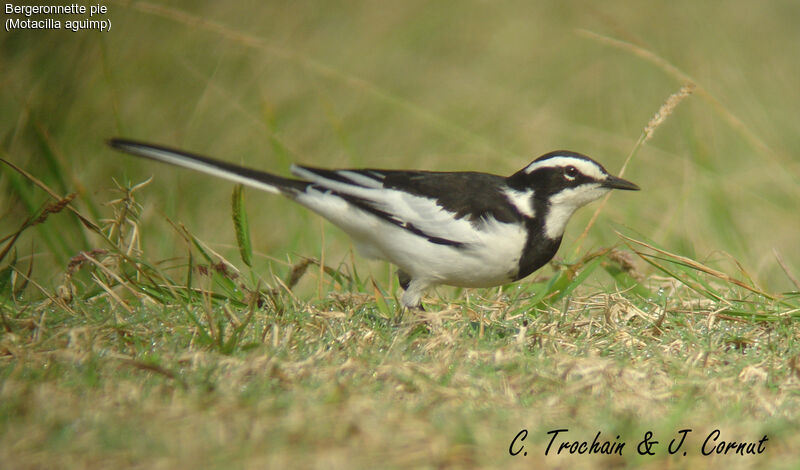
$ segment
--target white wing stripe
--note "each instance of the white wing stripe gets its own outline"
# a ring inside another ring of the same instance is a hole
[[[382,181],[379,181],[375,179],[350,170],[340,170],[336,172],[341,176],[342,176],[350,180],[356,184],[367,187],[376,188],[381,188],[383,185]]]
[[[309,180],[320,187],[329,189],[346,195],[360,198],[379,210],[392,215],[398,222],[411,225],[428,236],[444,239],[463,244],[481,243],[483,238],[488,235],[484,231],[494,231],[486,221],[477,226],[465,218],[456,218],[454,213],[446,210],[437,204],[435,199],[414,195],[401,190],[378,187],[364,187],[327,178],[303,167],[293,166],[290,171],[297,176]],[[342,176],[349,178],[356,173],[344,170],[336,173]],[[361,180],[356,181],[353,177],[354,183],[361,184]],[[521,209],[521,213],[524,206],[520,201]],[[362,178],[369,178],[362,175],[357,175]],[[370,213],[369,218],[376,217]],[[499,222],[493,224],[506,225]]]
[[[508,188],[504,191],[510,203],[522,214],[530,218],[535,218],[535,212],[532,205],[532,198],[535,192],[531,189],[524,191],[519,191]]]

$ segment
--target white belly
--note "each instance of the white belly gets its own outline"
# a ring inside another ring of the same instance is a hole
[[[394,264],[410,275],[412,279],[424,280],[429,284],[443,284],[462,287],[490,287],[504,284],[513,280],[518,272],[520,257],[527,238],[526,232],[519,226],[492,221],[483,225],[481,232],[476,230],[473,239],[469,241],[462,241],[463,247],[435,243],[409,231],[382,221],[383,227],[370,233],[371,237],[367,239],[351,234],[359,250],[363,255],[386,260]],[[383,239],[372,238],[377,233],[384,233]]]
[[[474,224],[464,219],[454,220],[437,209],[430,212],[432,218],[416,221],[415,226],[423,225],[429,221],[425,233],[431,236],[459,242],[460,246],[436,243],[419,234],[363,211],[332,195],[325,197],[318,193],[298,196],[297,201],[320,214],[342,229],[352,238],[359,253],[368,257],[386,260],[394,264],[418,281],[429,285],[440,284],[464,287],[491,287],[512,281],[518,272],[520,258],[528,236],[523,227],[513,224],[499,222],[493,218]]]

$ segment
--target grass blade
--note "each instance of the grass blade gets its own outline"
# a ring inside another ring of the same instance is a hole
[[[252,267],[252,248],[249,230],[249,226],[247,214],[244,204],[244,200],[243,185],[235,185],[232,196],[232,213],[237,243],[242,260],[248,267]]]
[[[687,257],[681,256],[656,247],[651,244],[628,237],[617,231],[616,233],[624,239],[632,243],[649,249],[664,256],[664,260],[683,265],[697,271],[699,271],[721,280],[727,283],[733,284],[775,301],[775,297],[754,286],[751,286],[722,272],[709,267]],[[636,252],[641,256],[640,252]]]

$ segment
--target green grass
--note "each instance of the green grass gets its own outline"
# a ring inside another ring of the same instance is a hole
[[[294,2],[290,5],[110,3],[111,33],[18,31],[0,35],[0,202],[0,460],[6,468],[454,468],[794,468],[800,455],[800,348],[798,344],[800,253],[796,249],[800,171],[796,161],[799,57],[794,2],[738,2],[723,9],[690,1],[663,5],[608,4],[600,11],[578,2],[424,3]],[[424,300],[428,312],[399,314],[399,288],[390,266],[355,257],[345,235],[290,202],[184,171],[114,154],[103,145],[113,135],[157,141],[283,174],[291,161],[324,166],[418,167],[436,170],[469,169],[509,174],[547,150],[566,148],[587,153],[644,188],[639,194],[620,194],[577,213],[555,262],[521,282],[495,289],[436,289]],[[544,455],[552,430],[567,428],[566,440],[625,442],[622,456]],[[761,456],[703,456],[703,440],[717,428],[725,441],[767,442]],[[652,121],[661,104],[689,83],[693,93]],[[665,445],[687,427],[686,455],[667,455]],[[659,442],[654,456],[640,456],[636,446],[650,430]],[[524,428],[526,455],[509,456],[510,441]]]

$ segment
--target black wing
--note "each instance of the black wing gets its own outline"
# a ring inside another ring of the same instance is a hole
[[[475,172],[444,172],[368,169],[353,169],[331,170],[297,166],[293,171],[297,175],[307,177],[311,173],[322,179],[342,184],[365,188],[382,188],[399,190],[416,196],[433,200],[438,206],[451,213],[458,219],[465,218],[471,222],[475,222],[492,217],[501,222],[508,223],[518,221],[524,218],[509,201],[503,190],[505,186],[505,178],[501,176]],[[313,178],[313,182],[320,182],[318,178]]]

